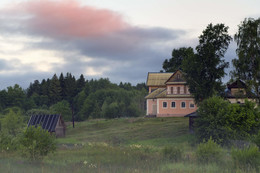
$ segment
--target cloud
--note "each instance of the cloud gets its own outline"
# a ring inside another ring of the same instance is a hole
[[[0,31],[7,37],[13,37],[20,36],[29,38],[22,48],[28,52],[38,50],[42,50],[54,52],[57,58],[62,59],[62,63],[51,63],[38,61],[38,65],[35,60],[30,64],[24,64],[18,61],[20,67],[15,69],[21,71],[29,65],[32,73],[41,75],[36,78],[32,75],[28,75],[28,79],[31,78],[31,81],[42,79],[43,75],[64,72],[62,73],[70,72],[75,75],[84,74],[88,77],[109,77],[111,81],[118,82],[122,81],[135,83],[140,82],[145,82],[147,71],[159,71],[165,58],[169,58],[172,50],[176,46],[182,46],[181,38],[187,33],[183,30],[177,30],[159,27],[144,27],[134,26],[124,20],[123,15],[107,9],[100,9],[90,6],[83,6],[76,1],[67,1],[31,0],[13,5],[7,8],[0,10]],[[41,64],[46,64],[50,67],[47,72],[40,69]],[[23,74],[29,74],[26,69]],[[39,57],[44,56],[39,53]],[[8,67],[6,65],[1,66]]]

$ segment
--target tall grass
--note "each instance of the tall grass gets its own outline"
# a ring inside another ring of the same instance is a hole
[[[206,164],[198,164],[196,154],[197,146],[193,145],[193,136],[188,133],[188,119],[184,118],[134,118],[128,119],[101,120],[94,120],[78,123],[74,129],[69,125],[66,138],[62,138],[58,139],[58,149],[56,153],[48,155],[41,161],[33,161],[25,160],[19,153],[2,151],[0,154],[0,172],[38,173],[47,172],[57,173],[64,172],[68,172],[79,173],[83,172],[94,173],[109,173],[113,172],[120,173],[131,173],[135,172],[146,173],[169,173],[173,172],[190,173],[222,173],[235,171],[243,173],[247,171],[238,167],[234,169],[232,165],[232,158],[228,150],[224,149],[223,161],[229,164],[217,164],[213,162]],[[251,172],[256,173],[256,169],[251,169]]]

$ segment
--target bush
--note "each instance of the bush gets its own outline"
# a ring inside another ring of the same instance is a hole
[[[40,126],[38,127],[30,126],[32,127],[28,127],[24,132],[20,141],[23,155],[27,157],[32,160],[40,159],[44,156],[45,156],[49,153],[51,153],[55,151],[56,150],[56,146],[55,137],[54,135],[49,134],[49,132],[41,128]]]
[[[223,151],[221,147],[210,138],[207,142],[200,143],[197,148],[195,155],[199,163],[212,163],[210,162],[220,163],[222,161],[223,155]]]
[[[248,138],[251,134],[256,134],[260,126],[259,117],[260,119],[260,114],[255,107],[255,104],[246,100],[245,105],[231,104],[219,97],[213,97],[203,101],[200,105],[198,112],[199,118],[195,122],[196,129],[195,127],[197,137],[200,142],[204,139],[208,140],[211,137],[216,142],[220,144],[227,144],[230,139],[243,140]]]
[[[13,136],[9,134],[1,132],[0,135],[0,147],[1,151],[13,151],[18,149],[19,147],[19,140],[18,140],[19,138],[15,136]]]
[[[164,157],[174,161],[179,161],[181,160],[183,155],[183,151],[179,148],[175,146],[167,146],[169,147],[165,147],[163,150],[163,155]]]
[[[254,146],[250,146],[242,149],[238,149],[232,148],[231,153],[232,157],[233,165],[235,168],[239,168],[245,170],[245,171],[249,171],[253,169],[255,169],[257,173],[259,171],[260,155],[260,153],[258,147]]]
[[[260,150],[260,129],[258,133],[258,134],[253,136],[253,141],[258,147]]]

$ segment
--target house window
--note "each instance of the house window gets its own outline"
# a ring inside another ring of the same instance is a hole
[[[184,94],[188,93],[187,92],[186,86],[184,86]]]
[[[163,108],[167,108],[167,102],[163,102]]]
[[[173,94],[173,87],[171,87],[171,94]]]
[[[176,107],[176,103],[175,102],[171,102],[171,107],[174,108]]]
[[[185,108],[186,107],[186,103],[185,102],[181,102],[181,108]]]
[[[180,94],[180,87],[177,87],[177,94]]]
[[[180,74],[177,74],[177,79],[180,79]]]
[[[194,103],[190,103],[190,108],[194,108],[195,106],[195,104]]]

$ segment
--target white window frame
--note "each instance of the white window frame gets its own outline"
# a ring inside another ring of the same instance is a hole
[[[186,101],[181,101],[180,104],[181,109],[186,109],[186,105]],[[182,107],[182,103],[184,103],[185,105],[185,107]]]
[[[175,101],[171,101],[171,107],[172,109],[176,109],[176,102]],[[174,102],[175,103],[175,107],[172,107],[172,103]]]
[[[163,109],[167,109],[168,107],[168,102],[164,101],[163,100],[162,105]],[[166,103],[166,107],[164,107],[164,103]]]

